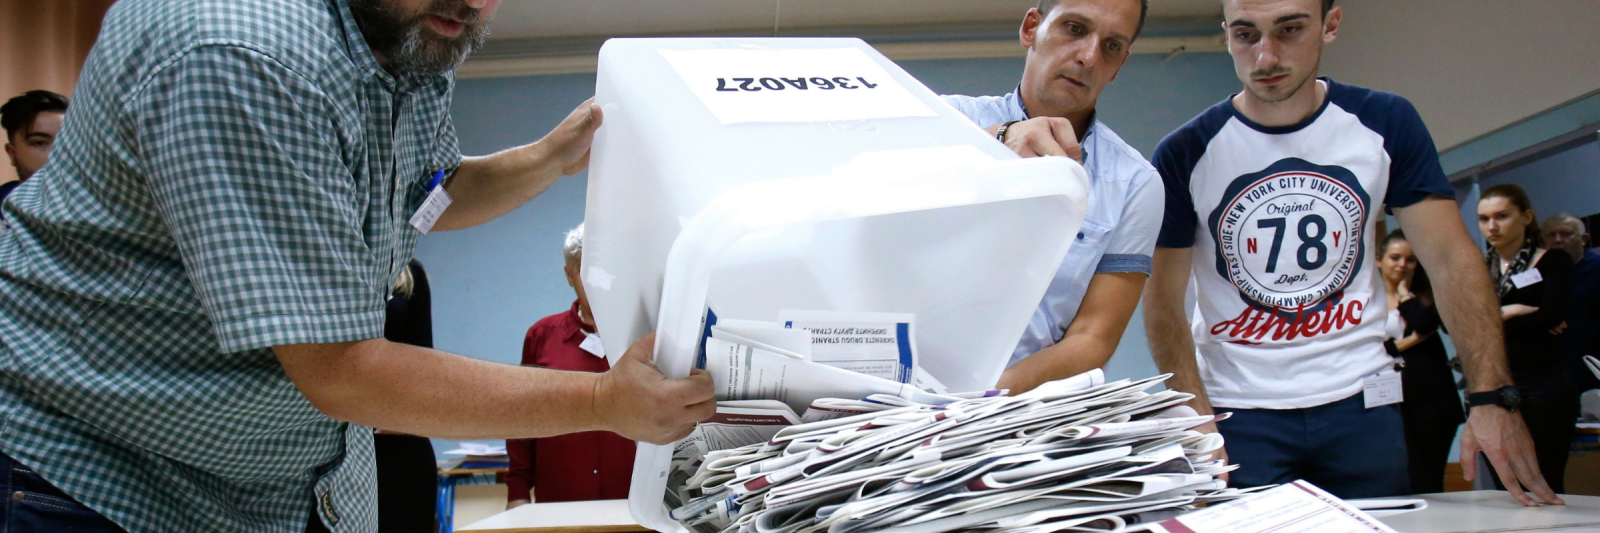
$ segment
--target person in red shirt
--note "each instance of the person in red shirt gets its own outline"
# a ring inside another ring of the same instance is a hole
[[[504,477],[508,487],[508,509],[536,501],[543,503],[627,498],[633,467],[635,443],[613,432],[593,431],[545,438],[512,440],[507,442],[511,471]],[[567,281],[576,293],[577,299],[570,310],[543,318],[534,324],[525,335],[522,364],[569,371],[606,372],[609,368],[578,273],[582,252],[583,228],[581,224],[567,234],[563,251]]]

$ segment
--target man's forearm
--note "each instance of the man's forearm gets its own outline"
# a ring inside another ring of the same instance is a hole
[[[1144,301],[1144,315],[1147,339],[1155,362],[1161,372],[1174,374],[1165,384],[1168,389],[1189,393],[1196,397],[1189,402],[1200,414],[1213,413],[1203,381],[1199,374],[1193,336],[1183,308],[1192,266],[1193,248],[1157,248],[1153,253],[1153,271]]]
[[[548,134],[535,143],[502,151],[488,156],[465,158],[445,188],[454,200],[434,225],[435,232],[472,227],[494,219],[522,205],[547,189],[564,175],[576,174],[587,167],[594,134],[603,121],[603,114],[592,98],[579,106]]]
[[[1188,403],[1202,414],[1209,414],[1213,412],[1203,381],[1199,374],[1194,344],[1189,325],[1180,309],[1166,309],[1147,301],[1144,315],[1147,335],[1153,358],[1160,372],[1173,374],[1165,383],[1168,389],[1189,393],[1196,397]]]
[[[430,437],[463,439],[530,438],[604,428],[594,406],[595,385],[602,374],[570,372],[495,364],[430,349],[378,340],[326,345],[303,345],[276,349],[290,377],[318,409],[335,419]]]
[[[1471,392],[1488,391],[1511,384],[1505,356],[1500,306],[1483,263],[1470,246],[1453,246],[1443,251],[1443,268],[1433,269],[1430,264],[1430,276],[1434,277],[1439,311],[1460,355]]]
[[[1481,255],[1468,237],[1455,201],[1440,197],[1432,197],[1395,211],[1395,215],[1408,235],[1416,256],[1434,282],[1436,306],[1460,355],[1471,392],[1488,391],[1511,384],[1505,354],[1500,305]]]
[[[1093,274],[1077,312],[1060,342],[1032,354],[1006,370],[998,385],[1016,394],[1030,390],[1048,381],[1070,377],[1104,366],[1113,355],[1137,305],[1146,283],[1146,274],[1137,272],[1107,272]]]
[[[1007,389],[1014,395],[1031,390],[1046,382],[1073,376],[1104,366],[1116,349],[1116,341],[1108,342],[1098,336],[1086,335],[1069,335],[1056,344],[1039,351],[1006,369],[996,388]]]
[[[445,187],[453,201],[436,222],[434,232],[468,228],[484,223],[519,207],[546,190],[562,177],[561,164],[549,155],[540,142],[510,149],[486,156],[465,158]]]

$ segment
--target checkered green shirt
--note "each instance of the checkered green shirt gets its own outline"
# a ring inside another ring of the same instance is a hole
[[[448,112],[454,78],[436,75],[397,80],[380,69],[343,0],[122,0],[112,8],[86,65],[50,163],[3,204],[8,226],[0,241],[0,448],[71,495],[131,531],[302,531],[314,509],[335,532],[376,531],[376,485],[370,429],[332,420],[316,410],[290,381],[269,347],[301,343],[327,343],[382,338],[386,294],[411,255],[419,233],[408,224],[433,171],[458,167],[461,158]]]

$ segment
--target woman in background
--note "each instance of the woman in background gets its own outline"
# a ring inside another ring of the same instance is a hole
[[[1564,474],[1579,403],[1563,377],[1563,346],[1559,336],[1563,328],[1571,285],[1572,260],[1564,250],[1544,248],[1535,213],[1525,192],[1514,184],[1501,184],[1484,190],[1477,205],[1479,226],[1488,244],[1486,261],[1502,305],[1507,358],[1514,383],[1521,397],[1521,414],[1532,438],[1541,473],[1551,488],[1558,493],[1564,493]]]
[[[1403,232],[1396,230],[1380,241],[1378,267],[1386,289],[1391,325],[1391,339],[1384,344],[1391,355],[1404,358],[1402,384],[1404,401],[1401,405],[1408,454],[1409,474],[1412,493],[1443,493],[1445,470],[1458,426],[1465,422],[1463,407],[1440,335],[1441,323],[1426,272],[1421,269]]]
[[[379,531],[384,533],[429,532],[434,530],[437,490],[437,465],[431,441],[424,437],[377,430],[374,439],[378,485],[379,513]],[[398,277],[386,308],[385,337],[388,341],[432,348],[431,301],[428,279],[421,263],[413,258]]]

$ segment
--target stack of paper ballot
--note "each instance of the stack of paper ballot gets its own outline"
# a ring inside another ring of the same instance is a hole
[[[710,425],[677,446],[665,500],[672,518],[696,533],[852,533],[856,531],[1030,533],[1065,531],[1117,531],[1170,518],[1204,503],[1231,500],[1243,494],[1215,477],[1232,469],[1210,455],[1224,444],[1220,435],[1195,432],[1192,428],[1223,417],[1198,415],[1184,404],[1192,395],[1171,391],[1145,392],[1168,376],[1108,383],[1096,369],[1013,397],[996,391],[950,395],[941,403],[925,403],[878,393],[859,400],[824,398],[813,401],[803,423],[788,424],[798,418],[781,402],[723,402],[718,419],[739,414],[768,421],[741,443],[722,430],[715,446],[705,433],[725,426]]]

